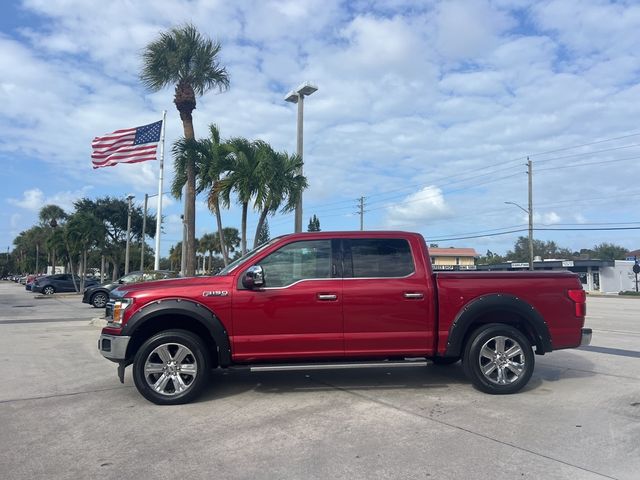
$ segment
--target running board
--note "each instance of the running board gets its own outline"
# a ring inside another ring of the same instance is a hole
[[[423,359],[417,360],[412,360],[408,359],[403,361],[364,362],[330,363],[291,364],[265,365],[252,365],[248,367],[251,372],[264,372],[287,371],[314,370],[358,369],[375,368],[390,368],[413,367],[423,367],[428,365],[427,361]]]

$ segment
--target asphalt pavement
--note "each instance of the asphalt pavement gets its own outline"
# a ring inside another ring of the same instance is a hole
[[[193,404],[171,407],[154,406],[136,392],[128,368],[124,386],[118,382],[115,364],[103,359],[96,349],[99,328],[89,322],[101,312],[80,302],[79,295],[38,299],[14,283],[0,281],[0,352],[4,388],[0,388],[0,479],[171,479],[179,478],[280,479],[514,479],[637,479],[640,465],[640,299],[589,297],[587,325],[595,330],[591,347],[556,352],[536,358],[537,366],[529,385],[518,395],[492,396],[476,391],[464,377],[461,366],[300,372],[255,373],[215,371],[204,395]]]

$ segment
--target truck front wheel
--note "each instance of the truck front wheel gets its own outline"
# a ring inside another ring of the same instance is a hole
[[[205,347],[201,339],[189,331],[181,330],[167,330],[159,333],[151,337],[143,344],[135,355],[133,367],[133,378],[137,389],[147,400],[160,405],[171,405],[188,403],[194,399],[201,391],[205,385],[209,373],[208,358]]]
[[[484,392],[492,394],[508,394],[517,392],[527,384],[533,372],[535,359],[530,341],[518,330],[510,325],[493,323],[485,325],[476,330],[471,336],[466,345],[463,363],[465,372],[476,387]]]

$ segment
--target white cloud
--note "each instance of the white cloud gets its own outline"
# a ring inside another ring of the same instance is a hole
[[[442,2],[438,4],[435,23],[437,34],[436,44],[438,49],[444,56],[455,60],[471,58],[479,55],[496,46],[499,42],[501,33],[516,23],[508,15],[492,7],[488,1],[480,0],[455,0]]]
[[[17,207],[28,210],[32,212],[37,212],[46,205],[52,204],[59,206],[64,210],[68,212],[73,210],[73,203],[79,199],[88,196],[90,191],[94,188],[92,185],[87,185],[76,191],[62,191],[49,196],[45,195],[43,191],[38,188],[29,189],[23,192],[23,197],[19,199],[11,198],[7,199],[8,203]]]
[[[389,205],[386,209],[386,219],[385,223],[389,228],[426,226],[430,220],[445,218],[452,215],[453,212],[451,208],[446,202],[440,188],[428,186],[423,188],[419,191],[407,196],[401,201],[393,205]]]
[[[15,213],[11,215],[10,221],[10,225],[11,229],[14,229],[18,227],[21,219],[21,215],[17,213]]]
[[[561,223],[562,219],[560,215],[553,211],[541,213],[536,213],[534,210],[534,224],[551,225]]]
[[[33,211],[36,211],[44,206],[44,194],[39,188],[36,188],[24,191],[22,199],[17,199],[9,198],[7,201],[11,204],[21,208]]]

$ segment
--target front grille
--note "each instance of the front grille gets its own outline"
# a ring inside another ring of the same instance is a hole
[[[115,301],[111,300],[106,304],[105,313],[105,318],[109,321],[113,320],[113,310]]]

